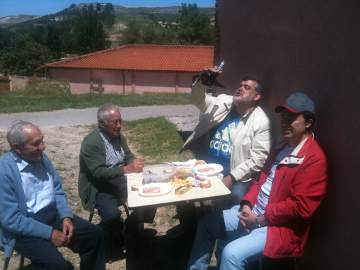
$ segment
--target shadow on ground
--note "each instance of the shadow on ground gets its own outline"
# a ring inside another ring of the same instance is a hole
[[[178,225],[169,230],[166,235],[160,236],[155,236],[151,230],[144,230],[137,240],[132,240],[132,242],[128,243],[126,267],[127,270],[166,270],[170,269],[175,270],[186,269],[186,265],[192,244],[192,239],[181,232]]]

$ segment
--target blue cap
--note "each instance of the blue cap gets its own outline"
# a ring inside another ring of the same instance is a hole
[[[277,106],[275,109],[275,112],[280,112],[284,110],[287,110],[291,112],[298,113],[309,113],[313,115],[315,114],[315,108],[313,100],[311,99],[306,95],[302,92],[295,92],[288,97],[285,104]]]

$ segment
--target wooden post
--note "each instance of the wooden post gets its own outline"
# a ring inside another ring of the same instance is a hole
[[[179,81],[178,72],[176,72],[175,75],[175,93],[178,93],[179,91]]]
[[[133,94],[137,93],[136,92],[136,75],[134,71],[132,71],[131,74],[131,86],[132,84],[131,89]]]

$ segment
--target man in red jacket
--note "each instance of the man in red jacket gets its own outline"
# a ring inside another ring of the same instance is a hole
[[[296,257],[302,255],[308,238],[311,218],[326,193],[327,179],[327,164],[325,155],[316,141],[312,132],[315,120],[314,102],[302,92],[297,92],[289,96],[285,104],[276,107],[275,111],[281,114],[281,128],[284,142],[271,157],[262,172],[258,180],[254,182],[240,204],[219,214],[215,213],[200,220],[194,245],[191,254],[188,269],[207,269],[213,247],[216,239],[220,239],[220,246],[225,246],[222,253],[220,266],[220,270],[244,269],[247,263],[264,255],[270,258],[277,258]]]

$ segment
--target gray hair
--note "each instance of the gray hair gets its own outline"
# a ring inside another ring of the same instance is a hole
[[[251,76],[248,75],[244,77],[240,80],[243,81],[249,81],[247,80],[255,81],[256,83],[255,89],[259,94],[263,94],[264,92],[264,88],[263,84],[258,78]]]
[[[120,109],[117,105],[113,104],[105,104],[100,107],[99,108],[97,112],[97,118],[98,122],[105,122],[108,120],[110,113],[108,113],[112,110],[116,110],[120,111]]]
[[[37,126],[30,122],[19,120],[17,120],[12,123],[9,127],[7,133],[7,140],[11,148],[15,145],[21,146],[25,144],[26,143],[28,138],[24,132],[24,128],[27,126],[32,126],[38,128]]]

